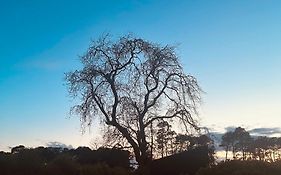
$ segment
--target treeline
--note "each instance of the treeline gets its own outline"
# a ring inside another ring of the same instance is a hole
[[[214,146],[214,141],[207,135],[190,135],[178,133],[173,130],[172,131],[172,126],[166,121],[161,121],[156,126],[154,134],[155,142],[152,143],[153,157],[154,159],[161,158],[183,152],[184,151],[190,150],[197,147],[203,146],[207,146],[209,149],[210,157],[213,157],[215,147]]]
[[[232,152],[232,158],[235,160],[257,160],[269,162],[274,162],[280,160],[281,160],[281,138],[279,137],[274,137],[258,136],[254,137],[249,134],[244,128],[239,127],[232,131],[226,132],[222,137],[222,141],[220,146],[224,148],[225,152],[226,152],[225,159],[228,160],[228,152]]]
[[[151,161],[147,166],[136,169],[136,166],[132,152],[117,147],[109,148],[100,148],[96,150],[92,150],[87,147],[79,147],[76,149],[70,149],[58,147],[47,147],[27,148],[22,145],[11,148],[11,153],[0,152],[0,175],[153,175],[170,175],[171,173],[174,175],[186,174],[193,175],[202,167],[207,167],[214,163],[214,142],[206,135],[187,135],[174,132],[170,124],[162,120],[155,129],[151,139],[154,140],[150,148],[154,153]]]
[[[194,146],[185,151],[152,161],[148,166],[138,169],[131,168],[131,156],[128,151],[118,149],[100,148],[96,150],[92,150],[87,147],[80,147],[76,149],[57,148],[47,147],[27,148],[21,145],[12,148],[10,153],[0,152],[0,174],[3,175],[153,175],[169,175],[171,174],[176,175],[185,174],[194,175],[200,168],[207,167],[214,162],[213,153],[207,145],[203,146]]]
[[[223,134],[221,144],[220,146],[224,148],[225,152],[225,160],[209,167],[203,168],[198,171],[196,175],[281,175],[281,138],[279,137],[253,136],[249,135],[251,134],[242,127],[238,127],[233,131],[229,131]],[[231,159],[228,154],[231,153]]]
[[[115,149],[101,148],[97,150],[92,150],[87,147],[80,147],[76,149],[56,148],[50,147],[26,148],[21,145],[16,147],[12,148],[11,153],[0,152],[0,174],[3,175],[87,175],[98,174],[103,175],[107,174],[120,175],[128,175],[130,171],[129,170],[130,163],[129,160],[129,152]]]

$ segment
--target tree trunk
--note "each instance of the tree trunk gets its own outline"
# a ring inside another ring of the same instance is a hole
[[[227,145],[226,150],[225,161],[227,161],[228,151],[228,147]]]
[[[235,149],[234,145],[232,151],[233,157],[234,161],[236,158],[235,153]]]

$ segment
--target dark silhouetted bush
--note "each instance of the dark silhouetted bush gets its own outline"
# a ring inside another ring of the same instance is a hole
[[[203,147],[199,147],[170,156],[153,161],[151,165],[151,175],[172,175],[187,174],[192,175],[196,173],[200,168],[205,167],[209,165],[213,162],[213,158],[212,151],[206,146],[201,146]]]

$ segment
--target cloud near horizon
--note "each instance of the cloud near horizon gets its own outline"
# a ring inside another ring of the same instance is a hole
[[[260,128],[246,129],[246,131],[250,133],[250,135],[254,137],[261,136],[273,137],[277,135],[279,137],[281,137],[281,128],[277,127],[258,127]],[[230,126],[229,126],[224,128],[225,130],[225,132],[221,132],[213,131],[215,132],[210,132],[211,135],[213,140],[214,140],[215,144],[216,151],[221,151],[224,149],[218,145],[220,145],[222,136],[227,132],[232,131],[233,131],[238,127]]]
[[[260,127],[262,128],[255,128],[248,131],[251,134],[257,136],[272,136],[277,134],[281,135],[281,128],[276,127],[270,128],[266,128]]]
[[[61,148],[73,149],[73,146],[71,145],[67,145],[60,142],[55,142],[57,141],[53,142],[50,142],[46,143],[47,148],[48,147]]]

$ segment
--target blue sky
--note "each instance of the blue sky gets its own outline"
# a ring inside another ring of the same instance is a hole
[[[64,73],[79,67],[78,55],[82,55],[90,44],[90,40],[108,32],[117,37],[129,33],[162,44],[178,45],[178,53],[187,72],[196,76],[205,92],[204,101],[200,109],[200,117],[201,124],[217,131],[221,131],[228,126],[243,126],[250,129],[260,127],[281,127],[281,19],[281,0],[243,0],[227,1],[223,0],[175,1],[166,0],[98,1],[51,1],[43,0],[15,1],[1,2],[0,9],[0,132],[0,150],[7,150],[9,146],[14,146],[20,144],[31,146],[45,145],[49,142],[61,142],[72,146],[87,145],[98,131],[94,126],[89,133],[81,135],[79,118],[69,117],[69,108],[75,103],[69,97],[63,80]]]

